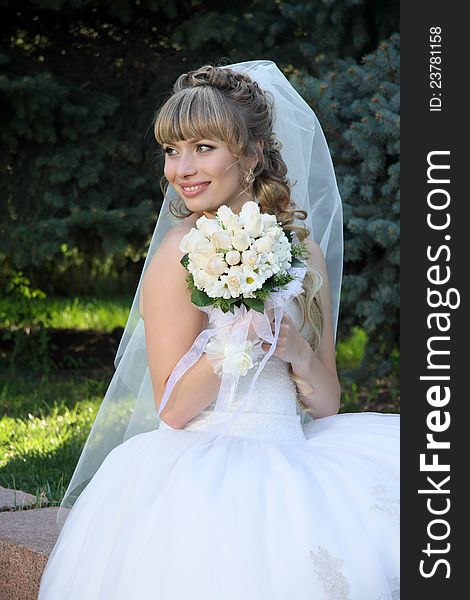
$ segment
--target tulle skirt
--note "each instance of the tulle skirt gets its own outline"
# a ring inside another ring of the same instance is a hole
[[[39,600],[395,600],[399,598],[399,415],[373,413],[345,413],[319,419],[304,426],[305,441],[298,443],[279,443],[244,437],[224,437],[207,446],[207,432],[163,429],[137,435],[115,448],[107,457],[73,507],[58,538],[42,578]]]

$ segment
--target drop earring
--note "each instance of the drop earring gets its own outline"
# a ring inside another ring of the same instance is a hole
[[[248,170],[249,171],[245,173],[244,178],[247,184],[251,185],[254,181],[255,180],[255,176],[253,172],[253,168],[251,168]]]

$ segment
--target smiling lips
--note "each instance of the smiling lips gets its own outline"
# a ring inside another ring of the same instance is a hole
[[[209,182],[203,182],[199,183],[190,185],[184,185],[180,184],[183,191],[183,194],[188,197],[192,197],[196,195],[205,189],[211,183]]]

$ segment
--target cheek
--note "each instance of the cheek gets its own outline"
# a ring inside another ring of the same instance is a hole
[[[174,173],[175,169],[174,168],[170,162],[166,161],[165,163],[163,172],[167,180],[171,181],[174,177]]]
[[[237,158],[231,155],[226,154],[223,156],[218,156],[216,160],[212,163],[214,172],[217,172],[217,175],[231,180],[235,180],[239,178],[239,168],[237,162]]]
[[[220,176],[224,178],[230,185],[239,184],[240,177],[239,170],[236,164],[230,163],[226,164],[220,166]]]

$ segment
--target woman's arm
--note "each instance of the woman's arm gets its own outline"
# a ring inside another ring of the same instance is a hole
[[[321,248],[314,242],[308,239],[307,244],[310,254],[307,263],[314,269],[321,273],[323,281],[320,290],[320,295],[324,318],[324,324],[321,342],[315,353],[305,340],[305,351],[299,354],[297,358],[291,364],[293,373],[305,381],[314,392],[302,394],[302,401],[312,409],[315,417],[322,417],[337,414],[340,408],[341,388],[337,373],[333,331],[330,292],[325,260]]]
[[[176,227],[168,233],[151,262],[144,276],[142,287],[142,304],[148,361],[153,388],[155,404],[159,408],[169,376],[180,359],[190,348],[200,332],[206,328],[207,320],[206,314],[196,308],[190,301],[190,294],[186,283],[187,271],[180,263],[183,254],[179,249],[181,239],[188,230],[184,225]],[[204,353],[193,367],[186,372],[176,384],[160,416],[171,427],[177,429],[184,427],[187,422],[202,411],[217,397],[221,380],[214,372],[210,359]]]
[[[305,382],[305,386],[299,385],[302,395],[302,401],[312,409],[315,417],[322,417],[336,414],[340,406],[341,389],[337,374],[331,312],[331,305],[326,266],[321,249],[316,243],[307,241],[310,254],[308,261],[310,266],[321,273],[323,281],[320,290],[320,294],[324,315],[324,326],[321,342],[315,353],[307,341],[298,330],[294,322],[288,314],[284,313],[281,323],[280,333],[276,348],[273,354],[291,365],[293,374]],[[263,342],[263,348],[266,352],[271,345]]]

